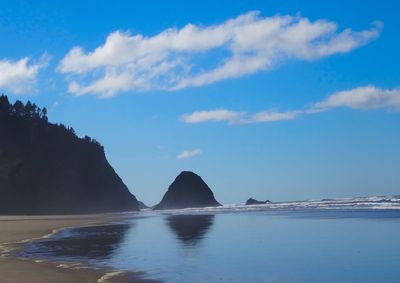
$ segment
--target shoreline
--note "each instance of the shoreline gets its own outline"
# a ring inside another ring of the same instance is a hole
[[[62,229],[99,225],[106,225],[113,222],[133,216],[135,213],[109,213],[105,214],[81,215],[11,216],[0,216],[0,281],[3,283],[17,283],[21,282],[32,283],[69,283],[73,282],[86,283],[144,283],[157,282],[152,280],[141,279],[139,273],[108,269],[106,268],[102,269],[86,267],[84,268],[78,268],[68,267],[60,262],[42,261],[36,261],[33,259],[20,258],[7,254],[6,248],[13,245],[17,246],[22,243],[27,241],[39,239],[45,237],[50,237]]]

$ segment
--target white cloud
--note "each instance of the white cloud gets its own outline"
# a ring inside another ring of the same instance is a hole
[[[202,153],[201,149],[194,149],[192,150],[185,150],[178,155],[177,158],[180,159],[186,159],[191,158],[195,156],[200,155]]]
[[[49,59],[48,55],[44,55],[37,63],[30,63],[30,59],[26,57],[19,60],[15,61],[4,59],[0,60],[0,87],[5,89],[16,94],[20,94],[34,91],[34,87],[36,83],[37,76],[40,69],[46,67]]]
[[[54,101],[49,110],[50,113],[55,111],[58,106],[60,105],[59,101]]]
[[[296,118],[301,115],[310,114],[322,111],[315,109],[299,110],[282,112],[274,110],[268,110],[262,111],[252,114],[245,112],[241,112],[224,109],[216,109],[218,110],[201,111],[197,111],[190,114],[184,114],[181,118],[182,122],[189,123],[218,122],[227,122],[230,124],[243,124],[260,123],[273,122],[285,120],[291,120]]]
[[[352,89],[333,93],[326,99],[318,103],[314,103],[311,107],[303,109],[287,111],[278,111],[272,110],[262,111],[252,114],[245,112],[239,112],[225,109],[197,111],[190,114],[184,114],[181,118],[182,122],[189,123],[216,122],[227,122],[230,124],[242,124],[261,123],[274,122],[286,120],[292,120],[301,116],[328,111],[334,108],[344,107],[354,109],[385,109],[395,111],[400,111],[400,88],[388,89],[381,89],[369,84],[368,86],[359,87]]]
[[[315,108],[325,108],[346,107],[356,109],[375,109],[382,108],[391,110],[400,111],[400,88],[390,89],[384,89],[378,88],[372,85],[365,86],[356,88],[349,90],[337,92],[333,94],[323,101],[315,104]]]
[[[338,31],[338,26],[335,22],[324,20],[311,21],[299,16],[282,16],[262,17],[259,12],[250,12],[216,25],[204,26],[189,24],[180,29],[170,28],[152,36],[146,36],[139,34],[133,35],[127,32],[115,31],[108,36],[104,44],[87,53],[82,47],[75,47],[70,50],[59,64],[58,70],[66,75],[70,83],[69,91],[77,95],[94,94],[104,97],[110,97],[120,92],[132,90],[143,91],[158,89],[173,90],[204,85],[226,79],[234,78],[273,68],[276,64],[290,60],[314,60],[334,54],[348,52],[371,41],[379,36],[382,24],[377,23],[370,29],[357,32],[350,29]],[[222,51],[220,56],[206,56],[216,50]],[[207,61],[208,68],[200,63]]]
[[[205,111],[197,111],[191,114],[186,114],[182,116],[182,120],[186,123],[196,123],[207,122],[211,121],[216,122],[226,121],[227,122],[234,123],[239,120],[241,119],[241,117],[246,113],[242,112],[232,111],[224,109],[215,109],[217,110]]]
[[[249,118],[245,119],[242,123],[253,123],[268,122],[272,122],[284,120],[290,120],[294,119],[300,115],[303,114],[303,111],[289,111],[285,112],[269,111],[263,111],[257,113],[253,115]]]

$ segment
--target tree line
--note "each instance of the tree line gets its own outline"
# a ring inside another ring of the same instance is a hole
[[[32,120],[38,120],[43,122],[48,123],[47,110],[45,107],[41,108],[34,103],[28,101],[24,104],[20,100],[16,100],[14,104],[10,103],[6,95],[2,94],[0,97],[0,117],[14,117]],[[67,127],[61,123],[56,125],[61,129],[77,138],[75,131],[72,127]],[[96,140],[86,135],[82,140],[88,143],[94,144],[99,147],[103,148],[101,144]]]
[[[0,97],[0,116],[9,116],[29,118],[34,118],[44,120],[47,122],[48,118],[47,117],[47,109],[38,107],[37,105],[29,101],[24,104],[18,99],[14,104],[9,103],[8,97],[3,94]]]

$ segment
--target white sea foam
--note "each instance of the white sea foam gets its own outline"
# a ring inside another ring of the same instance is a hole
[[[42,263],[47,261],[44,260],[37,259],[33,261],[36,263]]]
[[[4,244],[0,244],[0,257],[4,257],[8,256],[10,252],[11,252],[16,248],[9,246],[12,244],[8,243],[2,243]]]
[[[124,273],[123,271],[115,271],[107,273],[97,280],[98,283],[105,283],[110,282],[109,280],[116,276],[120,275]]]
[[[274,202],[270,203],[253,205],[235,204],[228,204],[218,207],[190,208],[175,210],[167,210],[160,213],[180,213],[185,214],[189,213],[216,212],[233,212],[256,211],[268,210],[268,211],[313,209],[338,210],[342,209],[351,210],[363,209],[380,210],[400,210],[400,196],[375,196],[371,197],[340,198],[316,200],[295,201],[281,202]]]

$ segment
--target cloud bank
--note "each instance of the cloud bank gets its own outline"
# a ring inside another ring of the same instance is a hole
[[[185,150],[178,155],[177,158],[180,159],[186,159],[191,158],[195,156],[200,155],[202,153],[201,149],[194,149],[192,150]]]
[[[208,122],[226,122],[230,124],[240,124],[263,123],[295,119],[301,116],[323,112],[336,108],[346,108],[367,110],[370,109],[383,109],[393,111],[400,111],[400,88],[388,89],[384,89],[378,88],[372,85],[360,87],[352,89],[333,93],[326,99],[320,102],[315,103],[309,108],[287,111],[282,111],[269,110],[258,112],[253,114],[245,112],[234,111],[225,109],[221,109],[202,111],[198,111],[188,114],[184,114],[181,118],[182,121],[190,124]]]
[[[4,59],[0,60],[0,88],[1,88],[16,94],[21,94],[33,91],[36,83],[36,80],[39,70],[47,65],[48,60],[47,56],[43,56],[38,63],[30,63],[30,59],[26,57],[19,60],[15,61]]]
[[[348,52],[371,41],[379,36],[382,24],[376,23],[372,28],[361,31],[346,29],[339,31],[337,23],[325,20],[311,21],[300,16],[284,16],[262,17],[259,12],[250,12],[216,25],[204,26],[189,24],[179,29],[169,28],[153,36],[148,36],[120,31],[112,32],[106,39],[105,43],[91,51],[86,51],[81,47],[74,47],[67,53],[58,66],[59,72],[65,74],[69,82],[69,91],[76,95],[94,94],[104,98],[126,91],[177,90],[189,87],[197,87],[223,80],[235,78],[273,68],[280,63],[292,60],[315,60],[335,54]]]

